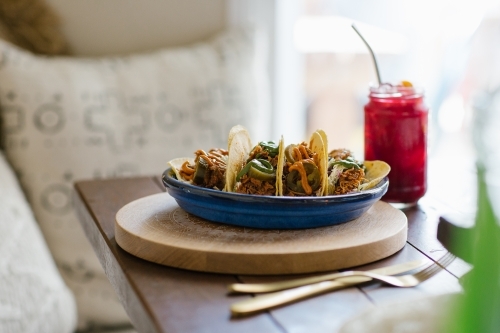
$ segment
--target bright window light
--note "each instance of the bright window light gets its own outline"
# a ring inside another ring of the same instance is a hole
[[[445,132],[451,133],[460,131],[464,122],[465,114],[465,105],[463,97],[458,93],[454,93],[443,102],[439,110],[438,115],[438,122],[441,129]]]
[[[344,17],[336,16],[305,16],[297,20],[294,29],[294,44],[299,51],[305,53],[368,53],[367,48],[351,26],[354,23],[368,42],[376,54],[401,54],[408,50],[408,40],[404,35],[355,21]]]

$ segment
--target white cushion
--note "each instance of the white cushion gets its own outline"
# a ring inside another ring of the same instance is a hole
[[[71,196],[74,180],[82,179],[137,175],[160,175],[167,168],[167,161],[174,157],[191,156],[198,148],[226,147],[229,129],[236,124],[243,124],[253,135],[268,137],[269,125],[267,88],[263,74],[265,66],[255,44],[259,42],[258,33],[250,29],[235,29],[219,34],[209,41],[181,48],[164,49],[151,53],[109,58],[47,58],[30,54],[4,42],[0,42],[0,100],[4,149],[25,190],[48,244],[66,282],[75,293],[79,310],[79,327],[120,324],[126,322],[127,318],[79,224],[73,208]]]
[[[0,333],[21,332],[45,332],[49,333],[66,332],[72,332],[76,325],[76,305],[72,294],[63,281],[56,267],[29,206],[9,165],[0,150]]]

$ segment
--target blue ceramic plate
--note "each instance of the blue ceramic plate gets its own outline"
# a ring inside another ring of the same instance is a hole
[[[163,173],[162,180],[168,192],[177,202],[179,206],[189,213],[210,221],[246,227],[265,229],[300,229],[334,225],[350,221],[359,217],[386,193],[389,182],[386,177],[374,188],[362,192],[342,195],[319,197],[283,197],[250,195],[224,192],[191,185],[177,180],[169,168]]]

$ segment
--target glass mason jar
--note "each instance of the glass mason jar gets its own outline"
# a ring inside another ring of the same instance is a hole
[[[404,208],[412,206],[425,194],[427,187],[427,145],[428,109],[424,103],[424,95],[422,89],[411,87],[395,86],[385,84],[370,88],[369,100],[364,109],[365,121],[364,132],[365,160],[382,160],[389,164],[391,168],[389,175],[389,189],[382,199],[387,202],[392,203],[399,208]]]

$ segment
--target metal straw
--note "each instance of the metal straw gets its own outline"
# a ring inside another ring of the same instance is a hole
[[[375,66],[377,78],[380,87],[381,83],[381,79],[379,70],[375,55],[371,47],[370,46],[361,34],[356,27],[354,23],[351,26],[359,36],[367,47],[368,48],[373,60]]]

